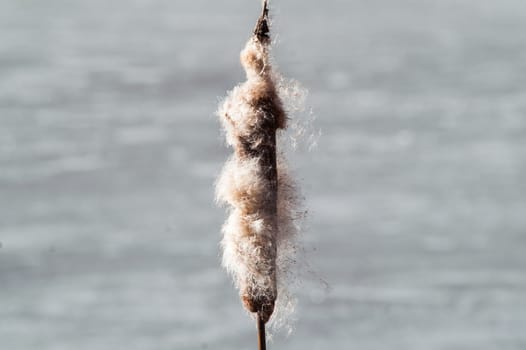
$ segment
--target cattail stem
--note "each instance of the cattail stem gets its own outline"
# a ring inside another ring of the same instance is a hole
[[[258,313],[257,320],[258,342],[258,350],[266,350],[266,340],[265,327],[265,323]]]

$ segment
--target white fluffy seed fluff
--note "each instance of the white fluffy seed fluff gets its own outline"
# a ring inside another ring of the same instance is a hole
[[[219,107],[218,113],[226,135],[227,143],[234,149],[234,153],[225,165],[216,185],[217,200],[230,206],[229,216],[222,230],[223,265],[232,276],[245,307],[249,312],[257,313],[266,323],[274,311],[276,305],[276,312],[284,302],[281,298],[288,294],[282,290],[289,266],[294,260],[295,245],[294,240],[297,230],[296,221],[298,217],[296,187],[288,173],[283,156],[276,152],[276,131],[285,128],[287,119],[277,85],[280,81],[270,65],[269,50],[269,42],[254,35],[247,43],[241,54],[241,62],[246,72],[247,80],[233,89]]]

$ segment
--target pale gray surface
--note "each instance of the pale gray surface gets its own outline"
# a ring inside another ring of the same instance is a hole
[[[226,349],[254,349],[254,330],[219,263],[218,232],[225,213],[213,205],[213,181],[229,152],[224,146],[213,112],[220,96],[244,77],[236,59],[259,11],[259,1],[0,0],[0,318],[0,347],[7,350]],[[303,286],[295,333],[288,339],[277,338],[271,349],[526,349],[526,205],[526,6],[523,0],[427,0],[311,1],[274,0],[275,30],[280,32],[275,54],[284,74],[301,80],[310,91],[309,105],[314,109],[322,135],[317,150],[292,157],[304,185],[310,216],[310,229],[303,236],[313,273]],[[322,278],[332,286],[324,290]]]

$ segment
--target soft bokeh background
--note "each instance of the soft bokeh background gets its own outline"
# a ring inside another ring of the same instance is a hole
[[[228,277],[219,266],[219,229],[226,214],[213,204],[213,182],[229,152],[224,145],[214,113],[219,98],[244,77],[236,58],[259,13],[259,1],[153,0],[0,0],[0,348],[12,350],[255,349],[254,326],[242,309]],[[316,150],[290,155],[306,196],[311,219],[302,237],[309,265],[299,292],[296,331],[288,338],[276,337],[271,349],[524,349],[526,345],[526,20],[526,5],[523,0],[273,0],[274,30],[278,34],[275,56],[283,73],[304,83],[322,135]]]

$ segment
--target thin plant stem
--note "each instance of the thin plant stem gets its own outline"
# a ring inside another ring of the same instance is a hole
[[[265,323],[258,313],[257,320],[258,342],[258,350],[266,350],[266,340],[265,327]]]

